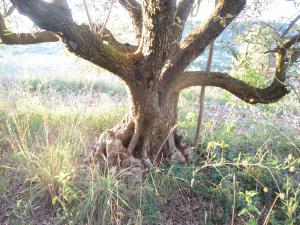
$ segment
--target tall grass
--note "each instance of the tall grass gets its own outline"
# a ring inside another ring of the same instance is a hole
[[[11,196],[12,200],[9,204],[14,210],[2,213],[8,217],[8,223],[26,222],[27,215],[31,213],[32,208],[39,207],[58,213],[57,221],[64,221],[69,213],[74,211],[73,207],[77,206],[79,201],[85,201],[86,195],[90,193],[89,186],[80,189],[82,181],[81,174],[90,169],[82,164],[86,148],[92,145],[91,141],[105,129],[112,126],[123,117],[124,109],[119,102],[112,101],[103,93],[105,101],[101,105],[97,105],[99,99],[93,100],[90,92],[83,90],[86,98],[93,102],[80,101],[84,94],[73,98],[65,95],[65,91],[57,90],[49,86],[47,90],[33,91],[31,86],[23,85],[1,88],[0,113],[0,137],[1,155],[0,164],[1,196],[7,197]],[[14,178],[20,182],[20,188],[14,193]],[[88,185],[95,185],[93,180],[86,180]],[[39,219],[31,218],[35,224],[39,224]],[[67,89],[70,95],[74,91]],[[77,211],[82,213],[81,209]]]
[[[84,87],[80,84],[65,81],[58,85],[49,80],[46,85],[42,82],[33,87],[32,81],[7,85],[0,89],[0,224],[184,224],[264,224],[280,225],[291,224],[295,225],[300,223],[299,198],[300,191],[299,182],[299,157],[300,153],[299,104],[294,98],[288,97],[279,104],[268,106],[249,106],[222,94],[216,96],[214,91],[209,93],[201,143],[197,147],[198,157],[192,165],[171,165],[158,168],[153,168],[146,172],[143,183],[133,187],[127,186],[123,178],[126,170],[114,175],[99,172],[96,163],[83,163],[86,152],[94,139],[104,130],[111,127],[121,119],[126,110],[126,96],[115,95],[116,90],[100,93],[98,88]],[[196,123],[197,100],[195,89],[189,89],[182,94],[180,101],[179,124],[182,132],[188,140],[192,140]]]

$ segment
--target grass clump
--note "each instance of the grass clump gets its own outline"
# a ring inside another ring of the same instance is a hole
[[[80,186],[81,191],[82,189],[81,197],[78,203],[78,205],[73,208],[74,218],[74,224],[116,224],[120,223],[122,219],[125,215],[125,207],[128,208],[129,207],[124,197],[124,184],[120,178],[120,174],[110,176],[104,174],[100,174],[96,171],[92,169],[86,171],[88,179],[86,179]]]
[[[0,98],[0,224],[9,224],[112,224],[247,224],[296,225],[300,223],[299,198],[300,133],[296,119],[299,114],[298,102],[291,96],[277,105],[250,107],[231,97],[227,99],[208,90],[208,98],[201,142],[196,149],[198,154],[192,165],[165,165],[145,172],[143,183],[128,188],[123,177],[128,171],[122,171],[114,175],[99,172],[95,163],[83,164],[84,155],[94,138],[98,138],[101,132],[117,123],[124,116],[126,96],[111,96],[110,92],[100,94],[97,88],[86,92],[85,87],[62,83],[57,86],[52,83],[51,87],[44,86],[33,89],[23,84],[10,89],[1,89]],[[195,129],[198,109],[196,89],[190,89],[183,93],[180,100],[179,122],[180,130],[188,140],[192,143]]]

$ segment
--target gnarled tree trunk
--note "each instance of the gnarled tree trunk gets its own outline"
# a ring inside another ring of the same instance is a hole
[[[130,108],[129,112],[121,122],[111,130],[107,131],[110,135],[103,134],[100,139],[100,149],[96,150],[102,154],[96,154],[103,156],[109,160],[108,164],[111,168],[118,165],[117,158],[109,156],[112,150],[120,149],[124,147],[127,150],[118,152],[117,154],[123,154],[127,157],[133,157],[142,161],[147,161],[148,165],[154,163],[158,164],[170,159],[180,162],[185,162],[190,158],[188,155],[188,148],[182,141],[182,137],[177,134],[177,105],[180,92],[173,88],[168,87],[164,82],[148,80],[146,74],[139,74],[140,79],[128,83],[128,90],[130,97]],[[121,141],[122,147],[114,145],[111,149],[110,143],[116,143],[116,140]],[[117,157],[124,158],[120,155],[117,155]]]
[[[183,157],[185,152],[182,144],[176,133],[177,113],[177,104],[180,91],[191,86],[213,86],[225,89],[244,101],[251,104],[261,103],[265,104],[277,101],[288,93],[284,83],[287,69],[300,55],[298,50],[293,47],[300,41],[300,34],[279,41],[275,51],[276,59],[276,70],[272,84],[268,87],[263,89],[254,87],[225,73],[217,72],[185,71],[188,67],[206,48],[212,41],[216,39],[239,14],[245,6],[247,0],[219,0],[211,14],[202,24],[184,39],[182,35],[185,24],[194,4],[195,0],[141,0],[141,4],[135,0],[119,0],[119,2],[128,12],[136,32],[137,46],[119,43],[114,37],[111,32],[104,27],[104,35],[99,35],[87,25],[78,25],[74,21],[66,0],[47,2],[40,0],[10,0],[19,12],[27,16],[41,28],[49,31],[45,33],[39,33],[34,36],[30,35],[28,39],[26,34],[20,35],[11,32],[7,35],[5,23],[0,14],[0,37],[4,43],[11,44],[44,42],[49,41],[56,41],[58,35],[64,41],[69,50],[78,56],[87,60],[113,73],[122,79],[128,87],[131,98],[131,109],[127,117],[116,127],[101,137],[99,146],[99,154],[111,159],[120,158],[124,159],[129,158],[151,159],[153,161],[163,159],[162,154],[166,158],[176,158],[183,162],[188,157]],[[60,7],[57,2],[63,3],[64,7]]]
[[[178,150],[176,146],[174,136],[176,133],[177,113],[178,93],[173,92],[165,87],[142,78],[142,80],[129,87],[131,99],[131,109],[127,119],[128,123],[132,126],[126,126],[122,130],[119,125],[115,130],[119,138],[128,149],[128,153],[132,154],[136,157],[141,158],[150,157],[153,161],[156,157],[160,158],[161,155],[170,156]]]

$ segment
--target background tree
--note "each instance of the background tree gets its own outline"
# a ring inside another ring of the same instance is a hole
[[[102,25],[103,33],[87,25],[79,25],[75,22],[77,14],[73,16],[66,0],[49,2],[38,0],[11,0],[12,5],[22,14],[27,16],[38,26],[46,31],[29,34],[16,34],[8,31],[2,16],[0,18],[0,36],[3,43],[10,44],[31,44],[52,41],[58,41],[59,37],[66,45],[69,51],[113,73],[123,80],[128,87],[131,99],[131,108],[128,114],[121,123],[112,130],[102,135],[98,152],[112,158],[111,166],[117,163],[115,159],[120,153],[110,154],[120,146],[122,150],[122,158],[130,157],[133,162],[137,158],[149,162],[149,156],[152,161],[156,161],[171,158],[184,162],[188,157],[188,150],[176,130],[177,118],[177,105],[180,92],[184,89],[191,86],[213,86],[225,89],[244,101],[251,104],[276,102],[289,92],[284,83],[286,77],[287,69],[298,59],[300,51],[297,47],[299,40],[300,34],[295,34],[286,38],[279,40],[273,52],[276,56],[276,69],[272,83],[267,88],[260,88],[252,86],[241,80],[235,78],[226,73],[217,72],[185,71],[188,67],[197,57],[203,53],[207,46],[221,34],[226,28],[245,8],[246,0],[219,0],[210,16],[185,38],[182,36],[185,24],[195,2],[194,0],[142,0],[140,4],[135,0],[119,0],[119,2],[129,14],[135,29],[135,33],[138,46],[120,43],[109,30]]]

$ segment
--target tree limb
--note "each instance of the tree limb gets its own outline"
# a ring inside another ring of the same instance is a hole
[[[87,25],[77,25],[72,18],[65,14],[61,9],[50,3],[39,0],[11,0],[11,1],[21,13],[27,16],[41,28],[61,35],[69,50],[75,54],[119,76],[126,81],[133,79],[134,67],[132,60],[124,53],[121,52],[117,47],[109,45],[101,39],[98,35],[91,31]]]
[[[280,39],[284,38],[292,28],[297,22],[300,18],[300,14],[292,20],[288,26],[282,33],[280,36]]]
[[[172,39],[172,32],[173,24],[175,16],[176,8],[176,0],[157,0],[155,1],[143,0],[143,5],[142,9],[143,13],[143,23],[142,38],[139,46],[139,50],[145,58],[145,67],[147,71],[151,73],[150,76],[151,78],[154,73],[155,76],[159,75],[161,70],[169,56],[171,47]]]
[[[300,42],[300,34],[279,42],[276,50],[276,66],[275,75],[273,81],[270,86],[264,88],[260,88],[254,87],[241,80],[235,78],[226,73],[214,72],[206,73],[208,72],[185,72],[183,73],[175,79],[175,85],[176,92],[178,92],[185,88],[192,86],[196,86],[200,85],[205,86],[213,86],[222,88],[230,92],[239,98],[248,103],[252,104],[261,103],[265,104],[275,102],[279,100],[289,92],[286,88],[284,83],[288,67],[292,65],[300,56],[299,51],[292,49],[293,45]]]
[[[134,26],[136,34],[136,38],[139,40],[140,40],[142,33],[142,25],[143,21],[142,14],[142,7],[140,3],[139,3],[135,0],[119,0],[119,2],[128,12]]]
[[[226,73],[214,72],[208,72],[210,73],[199,71],[192,71],[188,72],[184,72],[181,77],[177,81],[176,89],[178,91],[188,87],[201,85],[219,87],[228,91],[247,103],[254,104],[261,103],[265,104],[275,102],[277,101],[289,93],[284,84],[280,85],[273,83],[268,87],[264,88],[257,88],[252,86],[241,80],[235,78],[231,76]]]
[[[14,45],[35,44],[47,42],[55,42],[59,41],[59,38],[52,33],[53,32],[44,31],[32,33],[14,33],[9,30],[6,25],[3,17],[0,13],[0,37],[2,41],[3,44]]]
[[[238,15],[244,8],[247,0],[220,0],[216,6],[213,12],[208,19],[204,22],[193,32],[180,44],[180,49],[181,49],[172,61],[172,63],[167,70],[165,74],[170,74],[171,76],[177,72],[183,72],[186,67],[195,59],[202,53],[204,52],[205,48],[209,45],[211,41],[216,39],[225,29]]]
[[[175,23],[174,30],[175,39],[179,41],[181,40],[182,33],[184,29],[184,26],[193,7],[195,0],[181,0],[177,5],[176,19]]]

